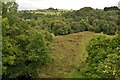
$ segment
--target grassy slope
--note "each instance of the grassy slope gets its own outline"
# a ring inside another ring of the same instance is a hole
[[[55,78],[65,78],[74,76],[72,75],[75,70],[79,67],[81,66],[81,67],[83,66],[87,56],[87,54],[85,50],[85,47],[88,42],[94,35],[98,35],[98,34],[91,32],[79,32],[81,33],[76,33],[63,36],[57,36],[53,38],[53,41],[51,45],[49,46],[51,50],[50,49],[51,53],[51,56],[55,59],[51,63],[46,66],[48,67],[43,67],[40,71],[40,76],[44,78],[48,77]]]
[[[67,12],[72,12],[74,10],[59,10],[57,11],[45,10],[45,12],[40,11],[36,11],[34,12],[38,14],[51,15],[57,15]]]

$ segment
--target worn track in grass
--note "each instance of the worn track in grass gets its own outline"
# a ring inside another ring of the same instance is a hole
[[[96,33],[90,32],[79,32],[81,33],[77,33],[61,36],[56,36],[54,37],[52,42],[50,46],[49,45],[50,49],[50,54],[53,58],[54,59],[51,63],[47,64],[47,67],[42,67],[42,69],[40,69],[40,74],[38,75],[42,78],[67,78],[69,74],[78,68],[78,67],[83,66],[87,56],[87,52],[85,51],[85,47],[89,40],[95,35],[96,35]]]

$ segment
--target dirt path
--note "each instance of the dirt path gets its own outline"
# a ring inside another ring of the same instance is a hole
[[[88,42],[95,34],[96,33],[90,32],[79,32],[81,33],[76,33],[68,35],[62,36],[57,36],[53,38],[53,41],[51,45],[49,46],[51,50],[50,49],[51,53],[50,53],[53,58],[54,58],[53,62],[48,64],[47,67],[42,68],[40,71],[40,76],[43,78],[67,78],[69,74],[80,66],[84,65],[84,61],[86,60],[87,54],[85,50],[85,47]]]

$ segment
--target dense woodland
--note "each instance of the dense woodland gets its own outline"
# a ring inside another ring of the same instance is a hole
[[[25,10],[19,11],[17,10],[19,5],[17,3],[13,2],[10,2],[6,3],[2,3],[2,35],[3,39],[2,41],[3,45],[2,50],[2,74],[3,78],[20,78],[18,79],[29,77],[33,78],[37,78],[39,74],[37,71],[38,69],[48,63],[52,63],[52,58],[49,54],[49,44],[51,44],[53,36],[66,35],[76,33],[78,32],[89,31],[97,33],[100,33],[112,36],[113,37],[108,37],[104,35],[97,36],[90,40],[90,41],[86,47],[86,51],[88,52],[88,55],[85,66],[84,68],[78,68],[78,73],[79,71],[80,78],[116,78],[120,79],[120,10],[115,6],[110,7],[106,7],[102,10],[98,9],[94,9],[90,7],[85,7],[78,10],[61,10],[52,8],[41,10]]]

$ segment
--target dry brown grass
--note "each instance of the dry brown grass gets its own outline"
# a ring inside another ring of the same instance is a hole
[[[87,52],[85,51],[85,47],[89,40],[95,35],[97,35],[96,33],[90,32],[79,32],[81,33],[77,33],[61,36],[57,36],[53,38],[53,42],[52,43],[49,47],[50,47],[50,52],[51,56],[55,59],[52,62],[47,65],[47,67],[43,67],[40,71],[40,77],[45,78],[67,78],[69,74],[75,70],[80,66],[83,66],[87,56]]]

